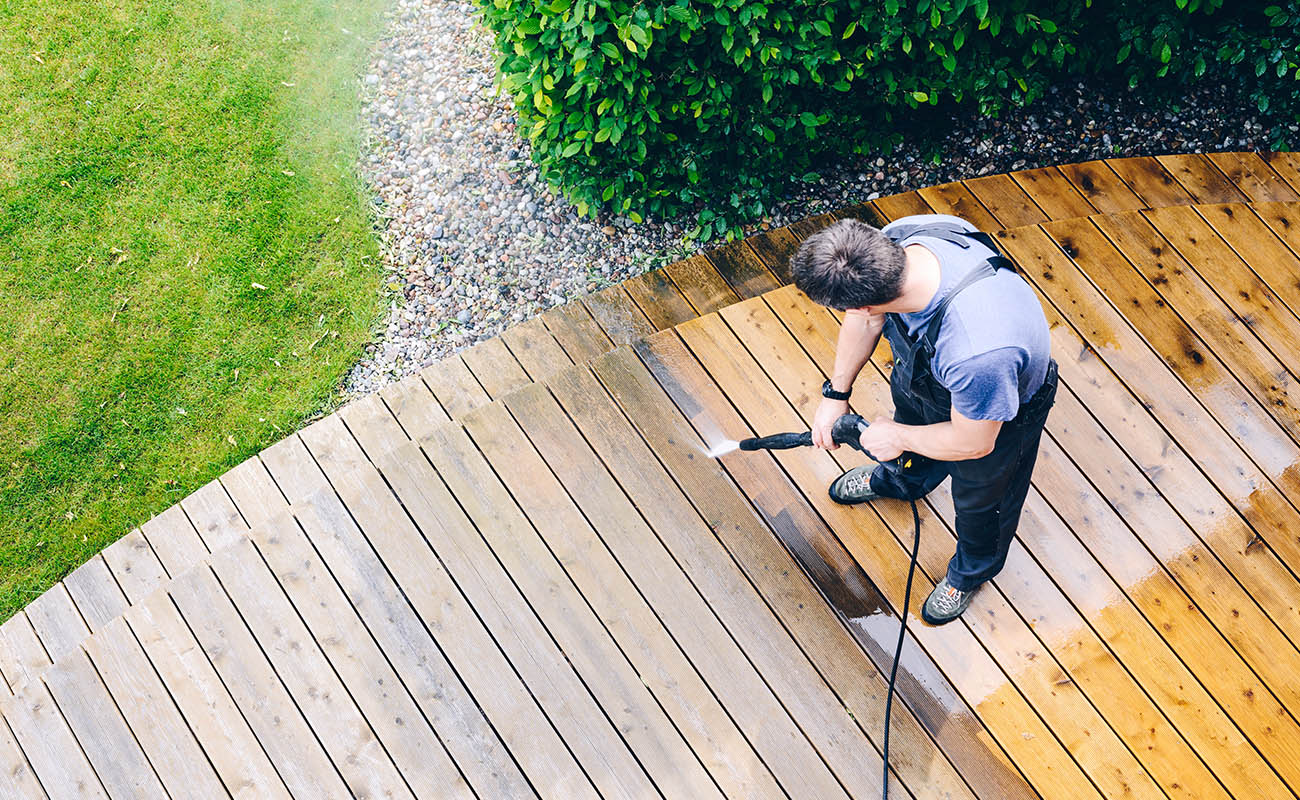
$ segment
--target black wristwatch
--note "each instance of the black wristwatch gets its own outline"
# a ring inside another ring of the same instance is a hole
[[[842,401],[847,401],[850,397],[852,389],[842,392],[834,390],[832,384],[831,380],[827,379],[822,386],[822,396],[826,398]]]

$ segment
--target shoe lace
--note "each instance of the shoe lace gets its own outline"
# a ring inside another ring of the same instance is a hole
[[[935,604],[941,612],[947,613],[952,611],[959,607],[967,593],[956,589],[949,584],[937,595]]]
[[[869,487],[870,477],[870,473],[864,471],[849,475],[845,480],[845,492],[851,495],[856,495],[864,493]]]

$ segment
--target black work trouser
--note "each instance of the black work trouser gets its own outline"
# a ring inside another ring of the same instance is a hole
[[[881,496],[906,500],[921,499],[951,474],[956,521],[957,547],[946,572],[950,585],[967,592],[995,576],[1003,567],[1027,495],[1043,428],[1055,398],[1057,383],[1056,366],[1053,361],[1043,385],[1021,408],[1016,418],[1002,425],[993,450],[982,458],[950,462],[934,461],[903,474],[878,466],[871,476],[871,489]],[[924,408],[915,398],[894,388],[895,421],[907,425],[928,425]]]

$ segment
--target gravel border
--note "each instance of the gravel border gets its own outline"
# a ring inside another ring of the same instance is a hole
[[[607,214],[580,221],[574,208],[539,181],[526,137],[516,134],[513,100],[506,95],[493,99],[494,41],[473,4],[440,0],[399,0],[362,84],[366,143],[360,166],[372,192],[384,265],[389,314],[359,363],[346,375],[344,396],[364,395],[551,307],[718,245],[684,242],[682,233],[694,225],[690,217],[668,220],[651,217],[641,224]],[[939,126],[949,132],[936,139],[918,129],[893,156],[854,157],[818,167],[819,181],[797,185],[767,217],[746,229],[746,235],[875,198],[963,178],[1116,156],[1269,149],[1267,128],[1252,104],[1221,88],[1203,87],[1174,103],[1142,93],[1080,84],[1054,88],[1033,106],[988,119],[975,114],[917,121],[932,130]]]

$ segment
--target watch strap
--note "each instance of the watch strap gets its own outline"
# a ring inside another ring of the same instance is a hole
[[[852,391],[851,386],[848,391],[841,392],[834,390],[831,380],[826,379],[822,387],[822,396],[831,399],[845,401],[849,399]]]

